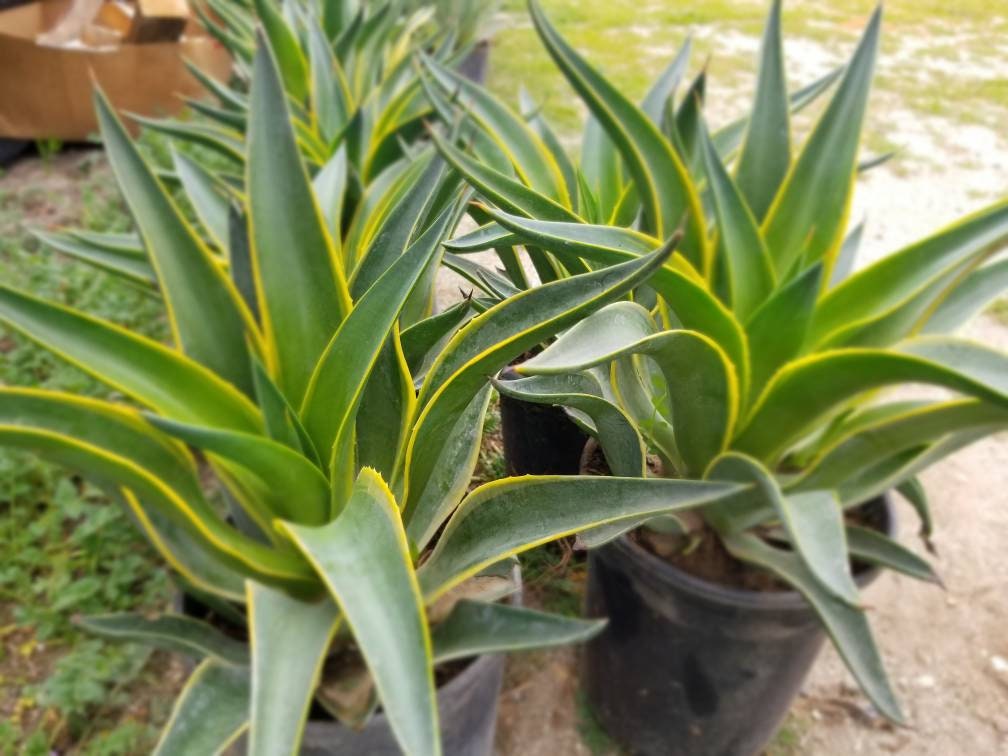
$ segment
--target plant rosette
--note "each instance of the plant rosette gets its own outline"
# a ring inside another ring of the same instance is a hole
[[[925,539],[931,530],[927,499],[915,476],[950,453],[1008,427],[1008,355],[951,335],[1008,286],[1008,263],[995,255],[1008,239],[1008,201],[999,201],[906,248],[856,270],[861,227],[847,233],[847,217],[858,174],[879,161],[859,162],[859,143],[881,30],[881,11],[874,13],[848,65],[820,81],[789,95],[783,73],[779,2],[773,4],[763,41],[752,114],[712,134],[702,115],[703,73],[678,102],[674,92],[684,70],[688,44],[638,107],[567,44],[533,0],[532,20],[549,54],[592,114],[579,164],[564,163],[539,119],[527,122],[475,85],[459,84],[452,104],[444,100],[448,75],[430,62],[425,80],[444,114],[465,113],[466,145],[439,138],[438,149],[481,195],[472,211],[484,226],[449,243],[449,264],[480,283],[488,301],[537,287],[520,275],[522,251],[543,280],[564,280],[636,259],[679,228],[682,242],[659,270],[625,299],[591,314],[515,369],[525,379],[494,382],[498,391],[516,400],[558,406],[599,443],[616,478],[645,477],[647,452],[654,453],[668,479],[746,482],[747,492],[674,518],[643,519],[580,534],[587,546],[598,547],[638,527],[680,531],[683,547],[712,539],[728,556],[797,590],[816,614],[851,672],[880,713],[897,722],[904,720],[873,640],[851,564],[860,561],[937,583],[935,572],[921,556],[850,515],[863,504],[898,488],[920,515]],[[831,88],[830,98],[804,143],[793,151],[788,114]],[[888,390],[922,383],[947,391],[938,399],[903,400]],[[468,252],[495,249],[505,270],[492,272],[471,264]]]

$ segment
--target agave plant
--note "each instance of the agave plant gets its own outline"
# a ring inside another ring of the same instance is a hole
[[[359,725],[380,704],[403,750],[411,755],[440,753],[433,669],[442,660],[588,638],[600,624],[551,616],[495,602],[515,587],[506,579],[513,555],[553,538],[628,518],[678,511],[739,492],[746,484],[678,480],[527,478],[493,482],[468,493],[491,391],[487,378],[516,356],[639,286],[669,258],[668,244],[618,266],[556,282],[502,303],[467,324],[459,308],[401,329],[401,315],[415,289],[438,264],[444,239],[452,233],[468,196],[455,184],[414,177],[406,194],[423,196],[414,212],[397,205],[375,231],[373,281],[359,293],[321,208],[321,190],[309,179],[277,61],[265,40],[254,58],[246,151],[247,191],[241,198],[241,245],[230,244],[228,267],[205,245],[100,93],[95,100],[108,155],[168,312],[172,343],[164,345],[78,311],[0,285],[0,321],[116,389],[124,401],[101,401],[48,391],[0,387],[0,444],[37,453],[88,475],[124,505],[191,594],[249,636],[247,645],[200,618],[169,614],[160,618],[114,615],[83,620],[95,632],[184,650],[201,658],[159,742],[158,754],[216,753],[247,730],[249,754],[295,754],[312,700],[344,720]],[[353,707],[329,695],[327,659],[353,653],[367,671],[339,681],[364,692]],[[220,508],[211,491],[221,491],[227,509]]]
[[[483,95],[454,79],[482,133],[473,149],[502,152],[511,175],[468,157],[443,140],[439,148],[486,200],[476,208],[490,223],[447,246],[458,251],[507,250],[524,243],[532,256],[547,254],[569,275],[635,260],[677,225],[685,231],[682,247],[630,300],[609,305],[575,326],[517,370],[531,378],[495,384],[501,392],[520,399],[563,406],[596,437],[615,475],[643,475],[646,449],[654,450],[669,478],[748,481],[757,488],[703,509],[701,518],[677,527],[712,531],[733,556],[774,573],[807,596],[861,687],[886,716],[899,721],[901,712],[883,670],[851,572],[851,558],[937,581],[928,562],[882,534],[848,523],[844,513],[897,486],[931,525],[925,495],[915,475],[949,453],[1008,426],[1008,355],[950,335],[1008,285],[1008,265],[994,256],[1008,239],[1008,201],[1001,201],[853,273],[859,231],[844,238],[858,169],[859,142],[880,34],[881,11],[874,13],[826,108],[797,154],[792,153],[780,31],[780,2],[774,3],[764,36],[755,103],[737,154],[711,135],[698,108],[688,118],[657,120],[663,111],[637,107],[567,44],[532,0],[532,19],[549,53],[592,113],[610,148],[586,138],[584,163],[627,176],[599,215],[600,197],[576,170],[583,212],[575,212],[560,160],[543,160],[548,142],[533,140],[512,121],[494,123]],[[932,384],[957,393],[960,397],[906,401],[879,391],[910,383]],[[584,533],[588,545],[603,544],[641,521]],[[505,275],[476,271],[485,290],[508,296]],[[617,208],[605,224],[587,222]],[[430,64],[431,76],[444,81],[449,76]],[[673,525],[667,518],[650,524],[664,529]]]
[[[340,239],[343,254],[359,263],[372,239],[374,228],[403,197],[404,189],[431,166],[432,150],[417,140],[425,133],[420,123],[429,109],[411,62],[414,50],[422,49],[451,67],[461,61],[472,47],[435,22],[432,7],[404,8],[410,3],[288,3],[281,6],[269,0],[248,4],[213,0],[194,6],[207,28],[226,44],[236,62],[232,82],[220,82],[194,67],[189,67],[217,103],[189,99],[192,117],[184,120],[133,119],[168,140],[168,163],[158,174],[173,187],[180,187],[206,244],[225,260],[232,230],[242,220],[231,217],[231,208],[245,191],[245,162],[250,119],[249,83],[253,74],[252,52],[258,34],[265,34],[276,52],[286,93],[289,97],[298,147],[313,177],[331,233]],[[145,256],[138,234],[99,234],[70,230],[37,234],[47,246],[121,274],[149,289],[153,282],[153,271],[137,259]],[[438,181],[440,175],[428,175],[428,181]]]

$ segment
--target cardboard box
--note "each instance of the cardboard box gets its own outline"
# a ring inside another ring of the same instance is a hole
[[[72,6],[70,0],[43,0],[0,11],[0,138],[84,140],[98,132],[92,101],[93,80],[98,82],[119,111],[157,117],[175,114],[184,107],[183,97],[200,97],[204,92],[182,62],[186,59],[219,80],[226,81],[231,72],[231,59],[222,45],[201,33],[191,20],[177,41],[137,44],[113,42],[104,34],[98,46],[88,46],[78,38],[53,46],[40,45],[36,37],[58,27]]]

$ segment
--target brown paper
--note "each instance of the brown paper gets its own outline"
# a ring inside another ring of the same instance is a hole
[[[228,53],[218,42],[200,34],[192,25],[177,43],[126,44],[98,49],[85,48],[80,42],[68,47],[47,47],[36,44],[36,36],[54,26],[65,14],[69,6],[68,0],[46,0],[0,11],[0,138],[83,140],[95,134],[97,129],[92,100],[92,74],[119,111],[157,117],[175,114],[184,107],[183,97],[200,97],[204,92],[182,63],[186,58],[218,80],[226,81],[230,73],[231,63]]]

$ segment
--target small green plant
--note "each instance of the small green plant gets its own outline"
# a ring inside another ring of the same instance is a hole
[[[852,558],[937,583],[929,563],[888,537],[845,520],[846,512],[897,486],[918,508],[926,536],[931,522],[917,473],[962,446],[1008,427],[1008,355],[949,335],[1008,286],[1008,263],[993,256],[1008,240],[1008,202],[1001,201],[854,273],[860,230],[844,235],[858,169],[858,148],[880,33],[881,11],[874,14],[817,125],[793,154],[788,118],[796,99],[785,86],[778,1],[766,27],[752,116],[712,137],[702,113],[702,76],[675,109],[667,87],[679,81],[678,59],[640,108],[632,103],[561,38],[534,0],[531,17],[546,48],[592,115],[580,166],[566,168],[546,135],[523,129],[473,87],[458,83],[473,138],[474,160],[443,139],[438,147],[484,198],[485,226],[448,246],[459,251],[496,249],[508,276],[457,263],[497,297],[521,287],[512,250],[523,243],[542,280],[562,280],[584,269],[599,269],[646,254],[671,235],[679,251],[632,297],[591,314],[517,369],[531,378],[494,384],[500,392],[519,399],[563,406],[597,438],[615,476],[645,476],[645,448],[657,449],[666,477],[747,482],[757,490],[701,508],[693,519],[640,520],[651,528],[714,535],[734,557],[773,573],[806,595],[853,674],[880,711],[896,721],[902,717],[877,652],[850,568]],[[879,390],[911,383],[934,384],[962,395],[954,399],[899,401]],[[588,546],[599,545],[633,527],[627,522],[581,535]],[[429,77],[439,81],[449,75],[429,64]]]

